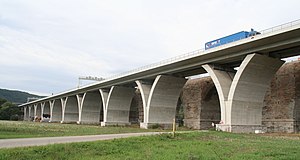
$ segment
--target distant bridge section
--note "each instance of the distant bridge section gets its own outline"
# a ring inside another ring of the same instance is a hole
[[[163,61],[145,66],[122,74],[113,76],[99,82],[60,93],[20,105],[20,107],[24,107],[24,114],[25,120],[30,119],[30,117],[44,115],[43,111],[49,111],[51,116],[50,121],[55,122],[59,121],[63,123],[98,123],[102,125],[129,124],[129,119],[130,103],[135,89],[138,88],[141,94],[143,104],[144,118],[140,125],[143,128],[148,128],[155,124],[163,125],[167,128],[172,122],[172,120],[175,116],[177,101],[181,90],[186,81],[186,77],[200,74],[207,73],[211,76],[216,87],[219,96],[221,111],[221,122],[216,126],[221,130],[231,132],[253,132],[256,130],[263,130],[262,121],[262,116],[263,98],[271,79],[284,62],[280,59],[299,55],[300,49],[300,21],[298,20],[261,31],[259,35],[251,36],[247,38],[206,50],[199,50]],[[240,69],[235,70],[236,66]]]

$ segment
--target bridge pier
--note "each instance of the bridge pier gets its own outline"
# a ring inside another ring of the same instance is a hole
[[[101,97],[102,97],[103,109],[103,122],[101,122],[101,126],[116,125],[125,125],[130,124],[129,119],[129,115],[131,102],[134,95],[134,93],[135,89],[131,87],[113,86],[108,90],[106,89],[100,89]]]
[[[78,97],[80,102],[80,108],[78,124],[100,124],[100,120],[101,122],[103,119],[103,113],[101,96],[99,90],[95,90],[97,91],[93,91],[85,93],[82,95]],[[102,116],[101,114],[102,112]]]
[[[183,87],[186,82],[186,79],[177,77],[162,75],[158,75],[155,79],[153,83],[145,82],[138,80],[136,82],[141,93],[143,105],[144,113],[144,122],[140,124],[140,128],[150,128],[154,125],[158,125],[164,128],[169,128],[172,126],[173,118],[175,118],[177,102],[181,91]]]
[[[79,102],[77,94],[76,96],[70,96],[62,99],[62,104],[63,108],[62,117],[61,123],[77,123],[79,119]]]
[[[28,110],[29,114],[28,117],[30,118],[27,120],[32,121],[33,120],[34,114],[34,106],[32,105],[30,106],[29,107],[29,112]]]
[[[23,120],[26,121],[30,120],[29,119],[29,106],[24,106],[24,111],[23,109],[24,113],[24,117]]]
[[[62,105],[63,105],[62,99],[58,99],[50,101],[50,121],[48,122],[61,122],[62,120],[62,109],[63,111],[62,107],[63,109]]]
[[[203,65],[203,68],[208,72],[212,79],[216,87],[219,96],[221,111],[221,120],[220,124],[217,124],[217,128],[224,131],[233,132],[252,132],[252,133],[256,130],[263,130],[262,125],[262,110],[264,97],[267,89],[272,78],[276,72],[281,66],[284,62],[278,59],[273,58],[257,54],[248,54],[245,58],[241,64],[236,74],[230,73],[226,71],[220,70],[215,69],[212,65]]]
[[[40,103],[36,104],[34,106],[34,117],[41,117],[41,114],[42,110],[41,112],[42,104]]]

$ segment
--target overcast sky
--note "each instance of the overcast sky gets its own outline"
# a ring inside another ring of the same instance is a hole
[[[0,88],[15,89],[44,94],[57,93],[77,86],[79,76],[91,76],[106,77],[162,60],[204,47],[205,42],[240,31],[253,28],[259,31],[277,25],[299,19],[300,15],[300,0],[289,0],[285,1],[277,0],[209,0],[205,1],[195,0],[109,0],[0,0]]]

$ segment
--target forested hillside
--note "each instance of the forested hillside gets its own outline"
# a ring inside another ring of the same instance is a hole
[[[27,102],[27,98],[30,97],[42,97],[37,95],[36,95],[21,91],[14,90],[0,89],[0,98],[6,99],[8,101],[14,103],[19,104]]]

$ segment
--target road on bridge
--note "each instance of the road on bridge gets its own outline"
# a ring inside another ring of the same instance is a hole
[[[155,135],[164,133],[168,133],[166,132],[145,132],[143,133],[132,133],[114,134],[96,135],[78,136],[74,136],[54,137],[50,137],[32,138],[28,138],[8,139],[1,139],[0,142],[0,148],[11,148],[20,147],[35,146],[39,146],[51,144],[65,143],[80,142],[94,141],[103,140],[119,139],[120,138],[135,137],[140,136]]]

